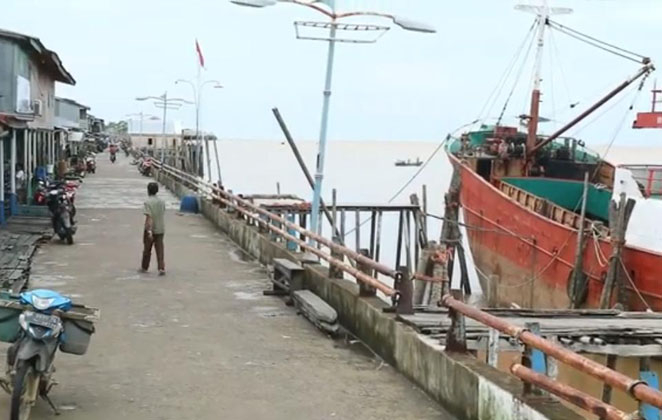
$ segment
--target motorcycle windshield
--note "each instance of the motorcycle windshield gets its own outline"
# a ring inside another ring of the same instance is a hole
[[[71,308],[72,304],[71,299],[51,290],[45,289],[36,289],[31,291],[20,293],[20,299],[21,303],[30,305],[40,311],[48,311],[58,309],[58,310],[67,311]]]

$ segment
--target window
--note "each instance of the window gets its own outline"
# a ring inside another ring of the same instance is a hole
[[[153,145],[153,140],[152,138],[148,138],[148,145],[151,146]]]

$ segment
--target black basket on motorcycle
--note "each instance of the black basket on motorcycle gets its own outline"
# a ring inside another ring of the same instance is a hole
[[[77,319],[68,319],[62,318],[64,330],[62,340],[60,344],[60,350],[65,353],[79,355],[83,355],[86,353],[90,343],[91,336],[95,331],[94,324],[88,321]]]

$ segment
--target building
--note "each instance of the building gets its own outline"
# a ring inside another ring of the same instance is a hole
[[[55,88],[56,82],[74,85],[75,81],[71,74],[67,71],[56,53],[46,48],[38,38],[0,29],[0,187],[0,223],[4,223],[6,202],[12,215],[16,213],[20,194],[23,202],[28,198],[33,175],[38,167],[47,167],[54,164],[61,153],[64,140],[62,131],[56,130],[56,111]],[[26,180],[22,185],[16,185],[16,170],[18,166],[25,170]],[[7,198],[5,192],[5,185],[8,185]]]
[[[161,150],[159,149],[173,150],[187,143],[196,141],[196,137],[193,130],[184,129],[180,134],[166,134],[164,139],[164,135],[161,133],[131,133],[129,134],[131,141],[132,147],[139,150]],[[217,137],[212,133],[204,133],[200,132],[200,140],[216,141]]]
[[[90,108],[71,99],[66,98],[56,97],[55,100],[55,127],[71,130],[88,131],[88,112]]]
[[[144,151],[166,149],[173,149],[179,146],[182,140],[182,136],[179,134],[166,134],[165,139],[162,133],[144,133],[140,134],[132,133],[129,135],[132,147],[139,150]]]

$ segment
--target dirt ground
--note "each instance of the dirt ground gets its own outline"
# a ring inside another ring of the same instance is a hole
[[[177,214],[175,200],[163,192],[170,206],[167,216],[166,251],[167,277],[157,277],[154,268],[147,274],[137,274],[141,249],[142,229],[141,205],[148,179],[141,177],[123,156],[112,166],[103,155],[98,158],[98,173],[87,178],[78,195],[79,229],[72,247],[55,240],[40,249],[35,259],[31,286],[52,288],[71,296],[77,301],[100,308],[102,317],[86,356],[56,355],[57,379],[61,384],[50,394],[63,413],[60,420],[169,419],[383,419],[392,418],[417,420],[453,418],[409,381],[359,346],[328,339],[278,298],[261,296],[268,284],[264,268],[248,259],[220,232],[201,216]],[[45,402],[39,401],[31,419],[54,418]],[[8,413],[9,396],[0,396],[0,413]]]

